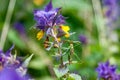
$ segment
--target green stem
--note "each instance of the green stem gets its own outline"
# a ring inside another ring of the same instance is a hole
[[[51,31],[52,35],[57,43],[58,47],[58,54],[60,54],[61,58],[60,57],[61,63],[62,68],[64,66],[63,62],[63,58],[62,53],[60,42],[58,41],[53,29],[51,29]]]
[[[5,22],[3,26],[2,32],[1,35],[0,44],[0,48],[3,49],[4,47],[4,46],[7,36],[10,25],[10,22],[12,17],[13,11],[15,6],[16,0],[10,0],[7,12]]]
[[[99,0],[92,0],[93,9],[95,17],[95,20],[98,32],[99,32],[99,42],[101,46],[101,47],[106,48],[108,44],[106,36],[106,29],[104,19],[103,17],[101,5]]]

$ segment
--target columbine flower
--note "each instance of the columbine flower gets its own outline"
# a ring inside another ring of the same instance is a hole
[[[37,37],[38,41],[39,40],[44,36],[44,33],[47,33],[47,35],[50,34],[51,36],[50,28],[53,28],[55,26],[59,26],[65,23],[65,20],[63,19],[65,19],[60,13],[61,8],[57,8],[53,9],[52,2],[52,0],[51,0],[47,6],[46,6],[44,10],[35,10],[34,13],[34,19],[36,20],[37,24],[37,28],[38,28],[42,31],[38,32]]]
[[[79,41],[83,44],[87,44],[87,37],[84,35],[79,35]]]
[[[59,11],[62,9],[60,8],[53,9],[52,2],[52,0],[51,0],[47,6],[46,6],[44,10],[35,10],[34,13],[34,19],[35,19],[37,23],[37,27],[40,29],[44,30],[48,27],[51,27],[60,25],[65,23],[64,18],[60,13],[59,15]]]
[[[101,77],[101,79],[108,80],[119,80],[120,76],[119,78],[119,75],[116,74],[116,66],[114,65],[110,65],[109,61],[105,62],[107,63],[100,63],[97,69],[96,70],[98,73],[99,80]]]

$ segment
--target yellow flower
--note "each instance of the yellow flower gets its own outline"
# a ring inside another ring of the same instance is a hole
[[[37,36],[38,41],[39,40],[43,37],[44,33],[44,31],[42,30],[38,32],[36,38]]]
[[[45,0],[33,0],[33,3],[38,6],[42,5],[44,1]]]
[[[61,26],[61,29],[66,33],[65,36],[65,37],[69,38],[67,37],[70,37],[69,30],[70,30],[69,26]]]

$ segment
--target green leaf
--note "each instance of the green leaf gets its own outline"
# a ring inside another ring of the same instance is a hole
[[[26,59],[22,65],[22,67],[26,68],[27,66],[28,68],[29,63],[33,56],[33,54],[30,55],[32,56],[30,56]]]
[[[69,76],[68,77],[66,80],[75,80],[73,77]]]
[[[79,56],[75,53],[73,54],[77,59],[78,60],[80,61],[80,60]]]
[[[66,67],[62,68],[54,68],[55,73],[58,78],[62,77],[63,76],[67,73],[68,73],[69,69]]]
[[[81,76],[77,74],[71,73],[68,78],[67,80],[82,80]]]

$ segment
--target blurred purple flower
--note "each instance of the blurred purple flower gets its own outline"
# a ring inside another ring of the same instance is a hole
[[[5,68],[1,70],[0,73],[0,80],[29,80],[25,77],[22,77],[17,73],[15,69],[14,69]]]
[[[64,19],[66,19],[59,13],[61,9],[62,8],[57,8],[53,9],[52,2],[52,0],[50,0],[49,4],[46,6],[44,10],[34,10],[34,19],[36,20],[37,24],[37,28],[44,30],[45,29],[48,27],[52,27],[57,25],[57,26],[65,23]]]
[[[15,22],[17,23],[14,23],[14,28],[21,36],[25,36],[26,35],[25,28],[23,24],[19,22]]]
[[[103,0],[103,4],[106,5],[116,5],[116,1],[118,0]]]
[[[110,65],[109,61],[108,61],[104,63],[99,63],[99,65],[96,70],[98,72],[98,76],[99,80],[100,78],[106,80],[120,80],[120,76],[116,74],[116,66],[114,65]]]
[[[2,68],[7,67],[12,68],[12,67],[16,68],[20,65],[20,61],[15,58],[17,57],[13,57],[15,56],[11,54],[11,52],[14,47],[14,44],[9,50],[4,53],[1,49],[0,55],[0,59],[1,67],[4,67]]]
[[[108,19],[110,21],[106,24],[111,24],[111,22],[113,22],[117,20],[118,18],[118,7],[117,0],[102,0],[103,8],[105,8],[105,15]]]
[[[81,34],[80,36],[79,34],[79,41],[83,44],[87,44],[87,37],[86,36]]]
[[[31,77],[27,76],[27,73],[26,75],[28,65],[33,55],[33,54],[29,57],[23,62],[22,60],[21,62],[21,59],[15,55],[12,55],[11,52],[13,50],[14,46],[14,44],[11,48],[4,53],[1,49],[0,52],[0,80],[29,80],[27,79]],[[5,78],[7,77],[10,79]]]

